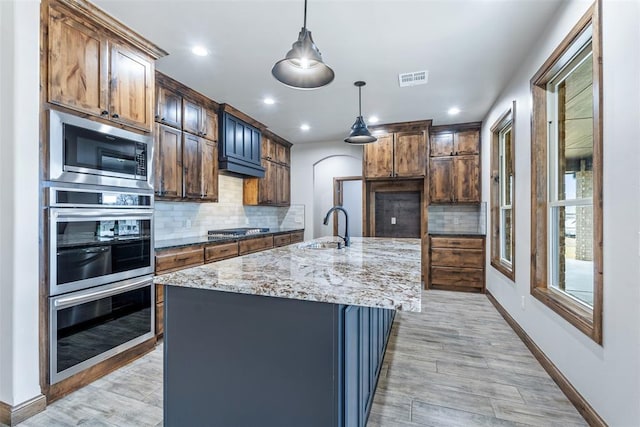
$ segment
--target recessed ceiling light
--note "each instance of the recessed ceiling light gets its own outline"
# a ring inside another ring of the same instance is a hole
[[[379,118],[376,116],[373,116],[369,117],[369,123],[373,123],[372,124],[379,122]]]
[[[455,115],[460,113],[460,109],[456,107],[453,107],[449,109],[448,112],[449,115]]]
[[[208,55],[208,51],[205,47],[201,46],[194,46],[192,49],[192,53],[198,56],[206,56]]]
[[[310,126],[308,124],[304,123],[305,124],[301,124],[300,129],[303,131],[308,131],[310,130]]]
[[[275,100],[273,98],[269,97],[265,97],[263,101],[265,103],[263,104],[271,105],[275,104]]]

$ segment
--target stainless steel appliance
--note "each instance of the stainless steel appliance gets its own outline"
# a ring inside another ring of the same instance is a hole
[[[152,174],[153,142],[150,136],[136,133],[54,110],[49,110],[49,181],[76,183],[133,188],[152,190]]]
[[[50,384],[56,383],[91,366],[153,337],[155,317],[154,310],[153,276],[145,276],[49,298],[50,310]]]
[[[97,186],[56,182],[48,182],[45,194],[45,202],[48,207],[48,220],[50,347],[50,383],[53,384],[125,350],[154,337],[155,328],[153,275],[154,267],[153,218],[153,194],[151,190]]]
[[[49,207],[49,271],[50,295],[58,295],[68,292],[153,273],[154,252],[153,245],[153,198],[151,193],[146,191],[121,190],[101,187],[54,185],[47,189],[47,203]]]

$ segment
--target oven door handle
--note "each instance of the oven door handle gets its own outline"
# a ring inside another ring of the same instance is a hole
[[[50,209],[52,214],[57,220],[76,219],[88,219],[117,218],[132,219],[130,220],[139,219],[149,219],[153,217],[153,212],[151,209],[137,210],[132,209],[120,210],[111,210],[107,211],[103,210],[98,211],[94,210],[66,209],[54,209]]]
[[[151,283],[153,279],[146,278],[135,282],[125,284],[112,288],[83,295],[61,298],[54,300],[54,306],[61,309],[69,306],[78,305],[83,303],[92,301],[97,299],[104,298],[127,291],[137,289],[145,286]]]

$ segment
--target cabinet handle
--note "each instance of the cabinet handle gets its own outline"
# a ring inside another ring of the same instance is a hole
[[[113,112],[112,117],[117,119],[118,117],[119,119],[119,114],[115,113],[114,114]]]
[[[102,110],[104,111],[101,111],[101,116],[108,116],[109,114],[110,113],[106,110]]]
[[[205,136],[208,134],[205,132],[201,134],[203,135],[201,136]]]
[[[453,156],[454,154],[452,150],[450,153],[450,156]]]

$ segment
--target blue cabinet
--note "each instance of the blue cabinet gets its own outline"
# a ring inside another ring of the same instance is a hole
[[[234,173],[261,178],[265,176],[265,170],[261,165],[261,131],[245,122],[226,112],[222,111],[220,115],[221,121],[219,143],[219,169]]]
[[[365,427],[373,399],[394,314],[393,310],[354,306],[345,306],[343,310],[343,367],[342,371],[344,395],[343,401],[343,422],[338,424],[346,427]]]

